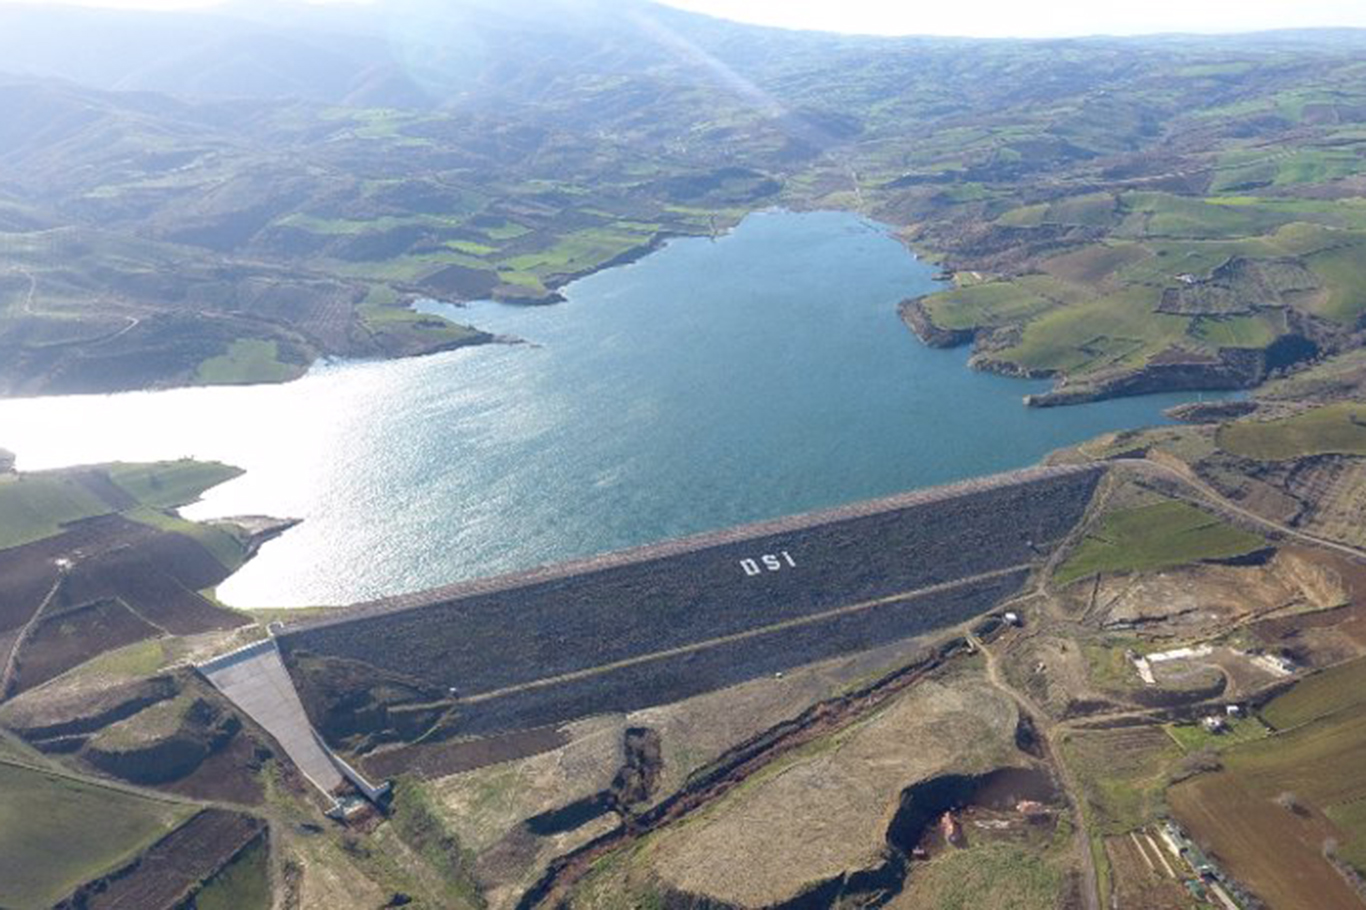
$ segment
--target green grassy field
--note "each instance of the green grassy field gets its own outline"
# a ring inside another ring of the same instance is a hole
[[[619,223],[574,232],[560,238],[547,249],[503,259],[498,263],[499,269],[516,273],[529,273],[543,280],[552,276],[587,271],[628,251],[646,245],[661,225],[655,224],[638,225]]]
[[[185,656],[187,648],[182,638],[166,637],[137,642],[112,651],[107,651],[69,671],[71,678],[95,679],[109,683],[121,682],[153,675]]]
[[[1284,329],[1284,320],[1273,320],[1270,316],[1248,316],[1196,317],[1189,330],[1190,336],[1213,348],[1241,348],[1262,349],[1271,344]]]
[[[182,534],[195,540],[203,546],[229,571],[236,571],[244,564],[247,554],[247,548],[244,540],[231,530],[229,525],[193,522],[151,507],[137,507],[122,513],[126,518],[172,533]]]
[[[400,348],[404,342],[420,341],[426,344],[469,341],[480,333],[474,328],[439,317],[414,311],[389,288],[384,286],[373,286],[364,303],[358,309],[365,328],[376,336],[390,336]]]
[[[1162,193],[1128,193],[1121,197],[1124,219],[1116,232],[1117,236],[1200,239],[1249,237],[1266,233],[1294,219],[1292,214],[1271,212],[1248,207],[1231,207],[1212,204],[1204,200]]]
[[[604,210],[582,210],[579,215],[601,218],[603,223],[568,231],[556,226],[538,231],[510,221],[478,228],[465,224],[469,215],[488,199],[469,199],[470,211],[455,217],[424,214],[357,219],[324,218],[294,212],[276,224],[326,238],[368,238],[401,229],[424,231],[435,237],[450,237],[453,230],[464,235],[444,240],[435,251],[430,244],[398,254],[349,257],[328,265],[344,274],[386,281],[417,281],[440,266],[453,265],[499,275],[505,285],[527,288],[541,295],[547,293],[544,281],[590,270],[622,254],[648,243],[660,230],[686,231],[688,225],[675,218],[669,222],[624,218]],[[201,366],[202,381],[264,381],[260,369],[274,365],[273,355],[252,345]],[[533,181],[501,188],[511,197],[543,191],[586,197],[590,195],[580,187],[565,183]],[[360,312],[373,329],[378,325],[394,328],[395,316],[378,314],[368,298]],[[235,379],[236,372],[255,365],[246,380]],[[468,232],[474,232],[483,239],[469,239]],[[212,378],[222,373],[226,380]],[[287,370],[291,365],[275,364]]]
[[[1039,315],[1055,307],[1055,303],[1014,281],[1004,281],[963,287],[937,294],[928,299],[926,306],[936,324],[943,328],[954,329],[998,325]]]
[[[1224,753],[1224,765],[1229,772],[1244,779],[1256,794],[1270,800],[1282,792],[1290,792],[1307,804],[1323,809],[1350,804],[1366,798],[1366,779],[1359,772],[1366,764],[1366,716],[1343,712],[1313,720],[1285,734],[1242,745]],[[1366,837],[1365,828],[1353,835]]]
[[[434,228],[449,227],[459,227],[464,219],[426,215],[398,216],[382,216],[373,218],[357,219],[326,218],[300,213],[293,213],[279,220],[280,225],[296,228],[316,234],[328,236],[353,236],[391,230],[395,228],[415,225]]]
[[[1228,725],[1224,733],[1209,733],[1200,724],[1169,724],[1164,729],[1187,753],[1196,752],[1205,749],[1220,751],[1245,743],[1261,739],[1269,734],[1268,728],[1256,717],[1237,719],[1227,718]]]
[[[110,479],[144,505],[160,509],[176,508],[196,501],[205,491],[243,474],[240,469],[217,462],[204,462],[181,458],[181,460],[150,463],[115,463],[107,467]]]
[[[1036,203],[1013,208],[998,217],[996,223],[1010,227],[1029,228],[1039,226],[1045,222],[1049,207],[1048,203]]]
[[[226,353],[203,361],[199,366],[195,375],[195,383],[217,385],[230,385],[275,382],[281,382],[301,376],[305,370],[304,365],[283,363],[279,359],[278,342],[261,339],[239,339],[232,342]]]
[[[188,460],[143,464],[118,463],[87,470],[104,473],[115,486],[137,501],[135,505],[121,510],[126,518],[170,532],[183,534],[197,540],[231,571],[240,567],[247,553],[243,542],[225,527],[186,521],[166,511],[196,501],[204,491],[241,474],[241,470],[215,462],[198,462]],[[96,493],[98,486],[84,486],[73,472],[53,471],[0,476],[0,549],[18,546],[58,535],[66,523],[113,513],[120,510]]]
[[[241,853],[194,896],[194,910],[271,910],[273,898],[270,876],[270,850],[268,840],[262,838]]]
[[[1184,754],[1180,747],[1155,726],[1105,731],[1069,732],[1063,741],[1063,759],[1082,777],[1088,820],[1095,833],[1109,835],[1122,834],[1146,823],[1160,813],[1169,770]]]
[[[1286,418],[1267,421],[1243,420],[1222,426],[1217,437],[1220,447],[1231,453],[1258,460],[1275,461],[1322,454],[1366,455],[1366,404],[1345,402],[1323,406]]]
[[[1069,224],[1101,227],[1111,225],[1118,215],[1120,205],[1113,193],[1101,192],[1066,198],[1050,205],[1043,221],[1047,223]]]
[[[1042,262],[1040,267],[1046,272],[1064,280],[1095,286],[1126,267],[1132,266],[1149,258],[1153,254],[1147,247],[1136,243],[1115,242],[1088,246],[1081,249],[1057,255]]]
[[[0,763],[0,906],[17,910],[38,910],[49,907],[80,884],[119,867],[191,814],[182,806],[147,799],[45,773]]]
[[[1261,712],[1263,719],[1277,730],[1286,730],[1334,713],[1359,706],[1366,701],[1366,659],[1358,659],[1331,668],[1300,681],[1288,692],[1279,696],[1264,707]]]
[[[1064,878],[1061,870],[1036,849],[1012,843],[993,842],[963,850],[951,850],[925,865],[917,865],[907,889],[895,905],[910,910],[971,910],[988,907],[1010,908],[1014,910],[1050,910],[1059,906],[1063,895]]]
[[[1142,571],[1192,563],[1205,559],[1234,557],[1265,546],[1265,540],[1258,535],[1236,528],[1201,510],[1182,502],[1169,501],[1107,513],[1055,573],[1055,580],[1063,584],[1097,573]]]
[[[1366,717],[1358,709],[1366,700],[1366,659],[1358,659],[1310,676],[1267,704],[1259,714],[1278,733],[1245,738],[1223,751],[1224,770],[1216,780],[1201,785],[1251,796],[1259,807],[1292,794],[1295,802],[1324,814],[1340,831],[1338,855],[1360,870],[1366,870],[1366,781],[1359,772],[1366,763]],[[1274,810],[1251,811],[1253,816],[1274,815]],[[1240,723],[1245,726],[1254,722],[1250,719]]]
[[[228,570],[236,571],[246,560],[246,547],[243,540],[225,526],[188,521],[167,511],[195,501],[207,490],[241,475],[241,469],[215,462],[198,462],[183,458],[179,461],[150,464],[115,464],[108,467],[111,479],[137,499],[140,505],[124,512],[126,518],[170,532],[185,535],[199,542]]]
[[[1366,240],[1358,239],[1354,242],[1334,247],[1307,257],[1308,267],[1327,285],[1328,291],[1324,304],[1316,309],[1316,313],[1351,326],[1366,312]]]
[[[45,472],[16,475],[0,475],[0,549],[22,545],[61,533],[61,524],[112,512],[110,506],[72,478],[56,472]]]
[[[1354,800],[1333,805],[1326,808],[1325,813],[1338,827],[1352,835],[1345,843],[1340,843],[1336,854],[1357,870],[1366,870],[1366,798],[1359,798]]]
[[[1037,370],[1060,370],[1072,375],[1082,375],[1104,369],[1140,367],[1155,354],[1189,340],[1188,331],[1191,321],[1188,317],[1157,313],[1158,292],[1153,288],[1130,287],[1083,304],[1052,311],[1027,324],[1020,342],[993,354],[995,358]]]

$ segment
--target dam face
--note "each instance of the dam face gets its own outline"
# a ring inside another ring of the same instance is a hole
[[[347,736],[421,705],[445,700],[455,711],[446,736],[487,735],[554,724],[597,713],[627,711],[667,702],[836,655],[865,649],[959,624],[1009,598],[1082,517],[1104,468],[1095,465],[1032,469],[679,540],[591,559],[360,605],[316,621],[293,624],[277,634],[279,647],[315,724],[326,736]],[[365,701],[378,691],[389,692],[389,702]]]

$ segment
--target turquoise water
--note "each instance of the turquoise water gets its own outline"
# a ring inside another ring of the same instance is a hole
[[[1159,422],[1161,409],[1194,396],[1154,396],[1059,409],[1027,410],[1020,397],[1048,385],[975,373],[965,368],[966,352],[929,350],[899,323],[896,302],[932,288],[932,268],[916,260],[881,227],[845,213],[755,214],[720,240],[683,239],[636,263],[571,284],[563,305],[524,308],[488,303],[462,308],[455,317],[532,343],[473,348],[407,361],[321,365],[291,385],[186,390],[0,402],[0,445],[18,452],[22,468],[190,455],[229,461],[249,471],[185,512],[193,518],[259,513],[306,519],[220,588],[223,600],[246,608],[350,602],[1027,465],[1054,449],[1109,430]]]

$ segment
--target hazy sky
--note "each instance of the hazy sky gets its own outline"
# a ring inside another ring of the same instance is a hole
[[[924,3],[893,0],[664,0],[672,5],[725,17],[790,27],[889,34],[929,34],[991,36],[1049,36],[1095,34],[1129,34],[1174,31],[1244,31],[1275,28],[1327,26],[1366,26],[1366,0],[1034,0],[930,0]]]
[[[672,5],[738,20],[796,28],[869,33],[998,36],[1053,36],[1095,34],[1135,34],[1170,31],[1246,31],[1275,28],[1330,26],[1366,27],[1366,0],[1035,0],[1031,3],[1018,0],[868,0],[662,0]],[[216,0],[17,0],[21,2],[59,3],[146,8],[178,8],[212,6]],[[313,0],[317,2],[363,2],[367,0]]]

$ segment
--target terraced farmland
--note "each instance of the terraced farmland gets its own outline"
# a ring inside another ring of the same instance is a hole
[[[1305,411],[1290,417],[1263,421],[1243,421],[1221,429],[1218,440],[1221,447],[1237,455],[1260,460],[1273,461],[1325,454],[1366,455],[1366,408],[1358,404],[1337,403]]]
[[[151,800],[47,772],[9,764],[0,764],[0,906],[18,909],[49,907],[76,886],[122,865],[177,824],[186,814],[183,806]]]
[[[239,626],[241,618],[211,603],[197,592],[214,587],[241,565],[247,555],[244,541],[221,527],[193,524],[169,512],[239,472],[226,466],[183,461],[141,465],[122,464],[0,477],[0,698],[43,682],[111,648],[166,634],[190,634]]]
[[[155,910],[186,906],[188,897],[227,865],[248,846],[264,836],[264,825],[259,819],[221,809],[210,808],[202,811],[151,847],[133,862],[104,878],[88,882],[57,910]]]
[[[827,657],[954,625],[987,610],[1021,586],[1029,571],[1078,521],[1101,473],[1097,467],[1036,470],[683,540],[591,560],[367,605],[336,617],[287,628],[278,639],[315,724],[328,735],[356,728],[363,698],[408,687],[408,710],[434,711],[441,700],[456,711],[452,732],[486,732],[544,724],[595,713],[657,704]]]

